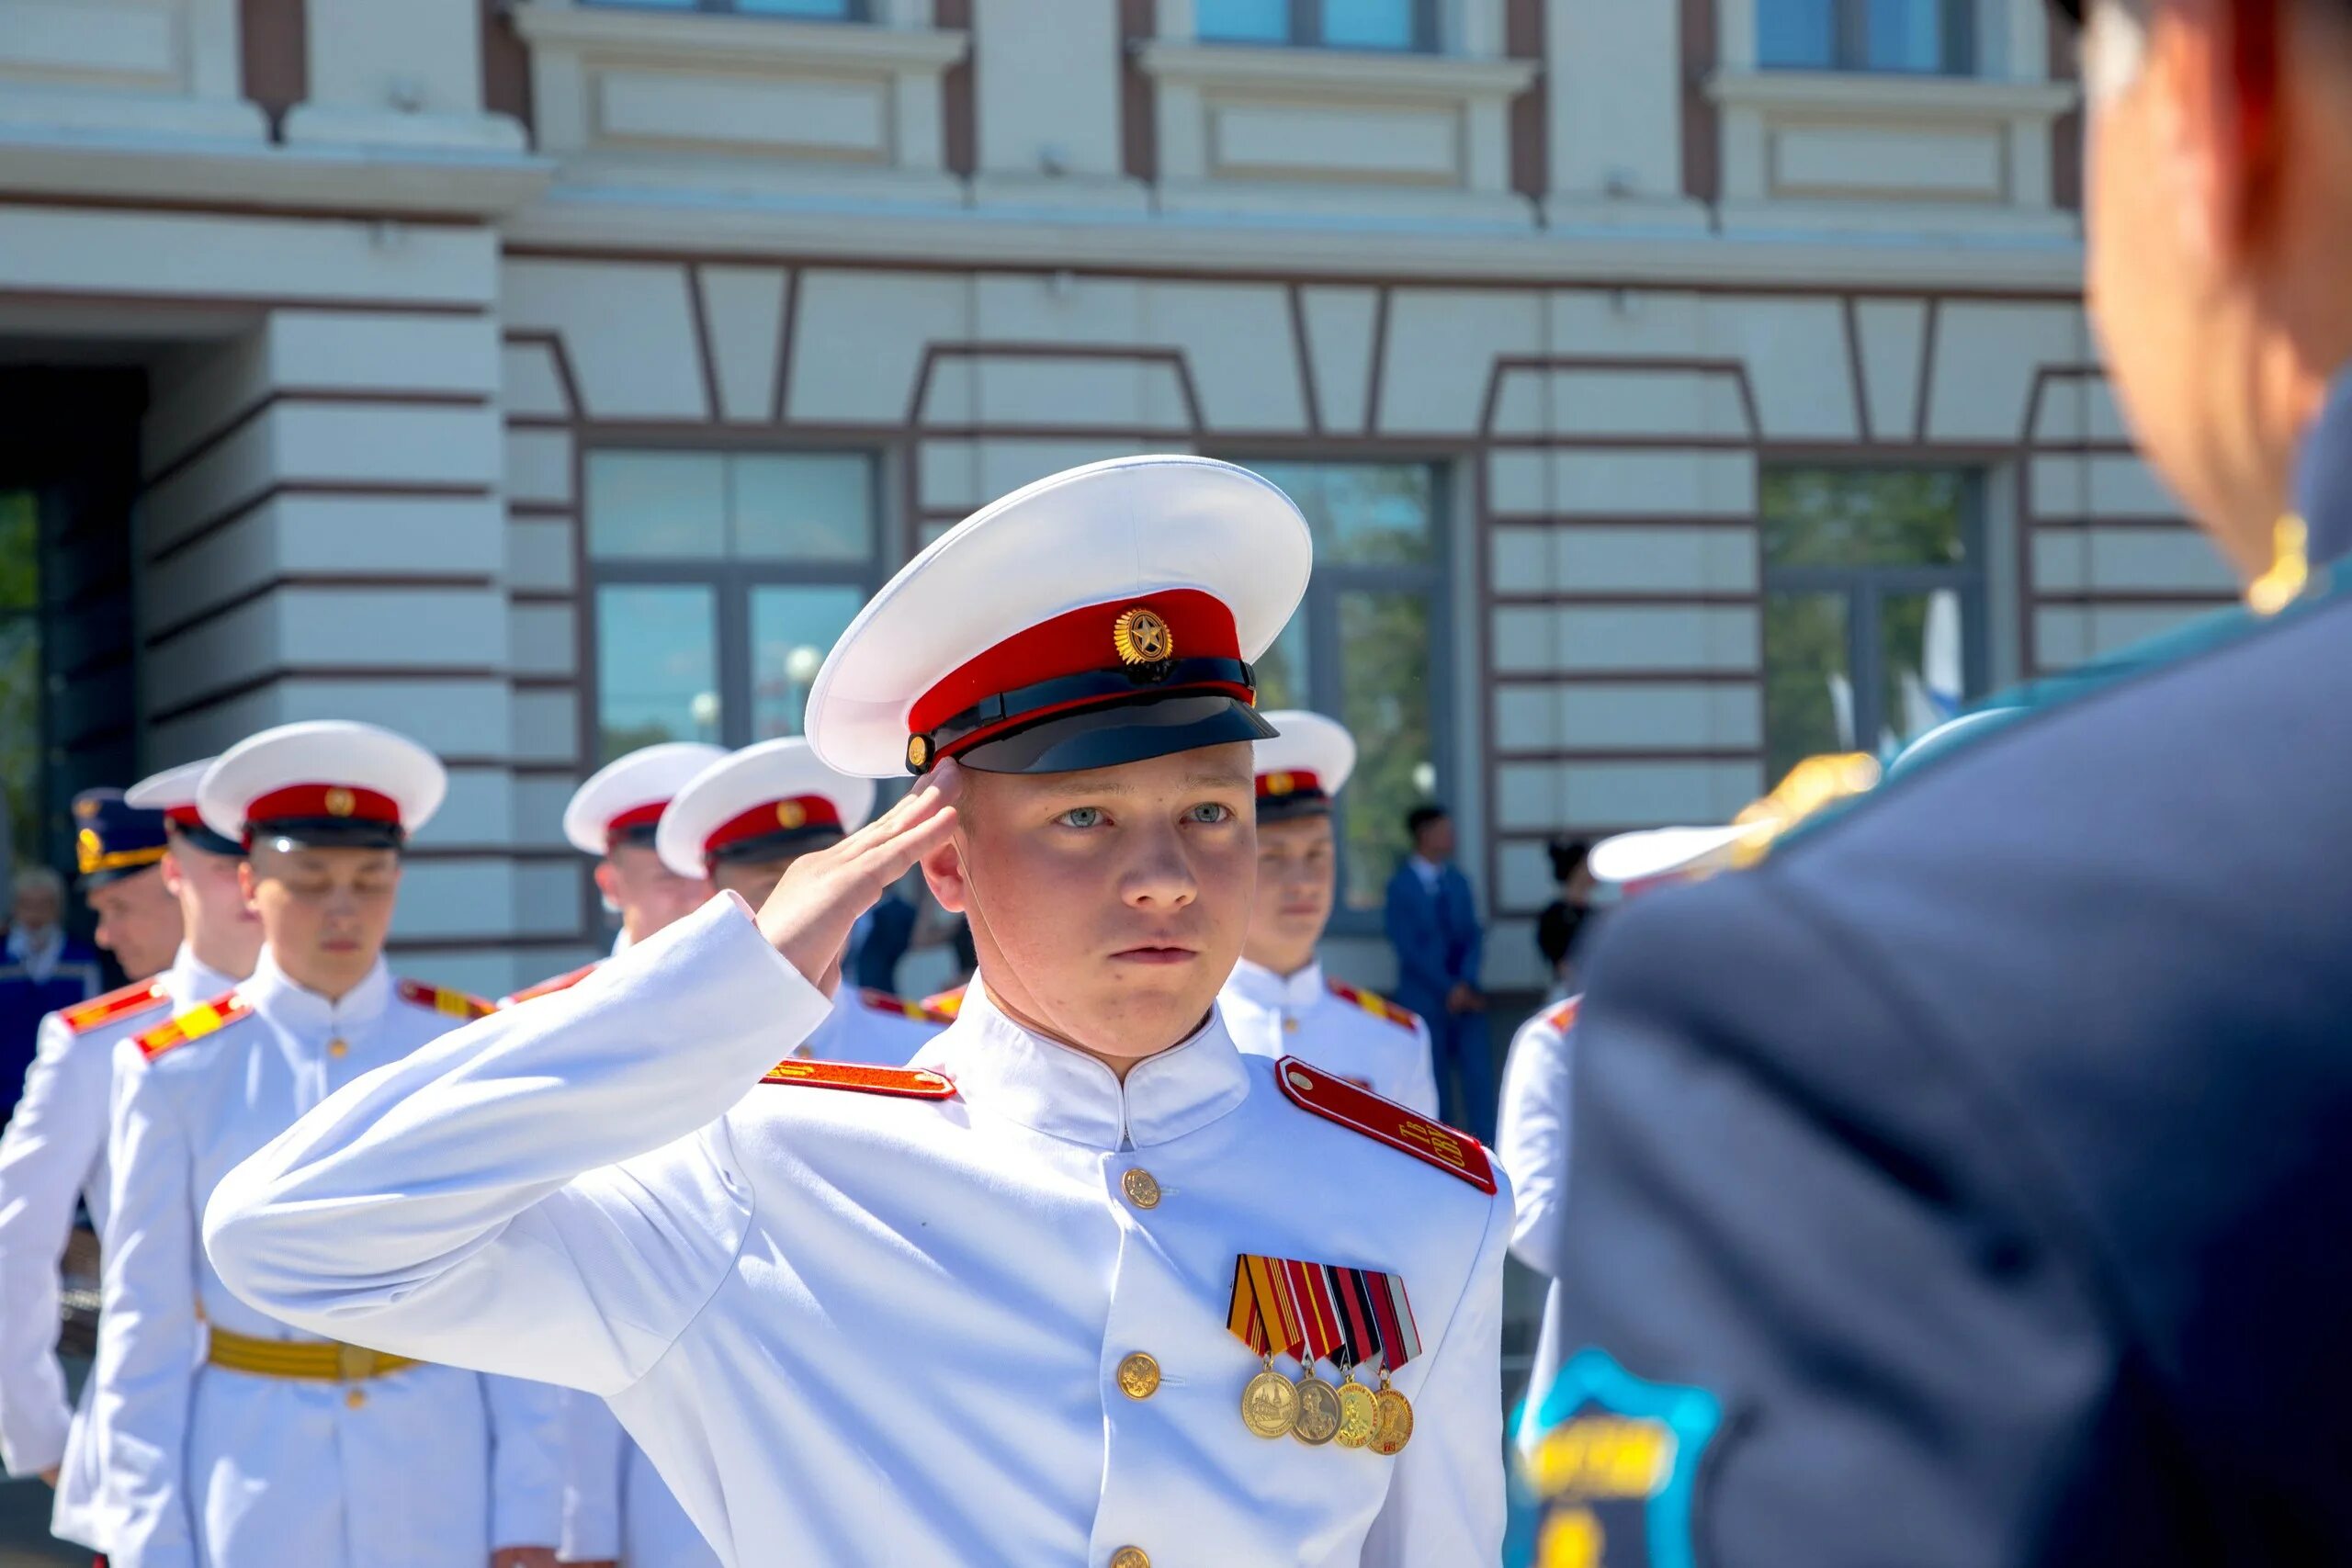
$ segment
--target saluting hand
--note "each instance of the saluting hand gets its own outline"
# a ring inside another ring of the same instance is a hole
[[[854,924],[905,871],[950,838],[957,817],[953,803],[961,790],[961,770],[953,761],[944,761],[888,812],[831,847],[796,858],[755,916],[762,933],[795,968],[822,988],[831,990]]]

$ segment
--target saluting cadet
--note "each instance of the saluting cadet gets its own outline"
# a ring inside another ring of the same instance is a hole
[[[1430,1032],[1418,1015],[1377,995],[1327,979],[1317,952],[1335,900],[1337,856],[1331,806],[1353,768],[1358,748],[1344,726],[1317,713],[1291,710],[1263,716],[1277,734],[1255,745],[1257,849],[1255,903],[1241,959],[1219,997],[1227,1025],[1241,1050],[1271,1059],[1289,1055],[1315,1064],[1430,1118],[1438,1114]]]
[[[558,997],[491,1018],[328,1103],[230,1179],[207,1216],[213,1262],[266,1310],[412,1353],[574,1382],[606,1393],[727,1563],[1085,1564],[1097,1568],[1479,1564],[1500,1540],[1499,1305],[1509,1203],[1480,1147],[1315,1067],[1238,1052],[1214,1006],[1246,931],[1254,864],[1251,668],[1301,596],[1310,558],[1305,520],[1273,486],[1211,459],[1144,457],[1054,475],[967,518],[906,567],[851,626],[811,690],[810,738],[828,764],[861,776],[905,767],[929,777],[876,822],[796,862],[760,913],[721,898]],[[918,859],[944,908],[970,916],[982,975],[952,1026],[903,1069],[778,1060],[829,1011],[821,989],[860,912]]]
[[[711,891],[707,877],[671,871],[653,844],[658,822],[680,787],[728,753],[721,747],[673,741],[639,749],[602,767],[577,788],[563,813],[563,831],[572,845],[598,860],[594,879],[606,903],[620,917],[615,953],[647,939],[700,905]],[[565,1563],[594,1564],[625,1562],[639,1568],[693,1568],[717,1560],[602,1399],[582,1390],[562,1390],[564,1435],[562,1518],[557,1553]],[[595,970],[592,963],[504,998],[497,1005],[503,1009],[563,991]]]
[[[797,858],[836,843],[870,818],[876,793],[874,779],[846,775],[821,762],[805,738],[784,738],[754,744],[718,760],[681,789],[662,818],[656,840],[665,863],[677,874],[703,867],[714,886],[760,908]],[[950,1021],[950,1016],[882,991],[854,986],[844,976],[829,978],[832,1003],[830,1016],[800,1046],[799,1055],[811,1059],[901,1066]]]
[[[223,1174],[339,1088],[491,1009],[485,1002],[390,976],[380,956],[401,877],[402,846],[441,803],[446,777],[437,759],[410,740],[367,725],[318,720],[268,729],[225,752],[202,776],[198,801],[207,828],[244,850],[240,881],[266,936],[251,979],[126,1041],[113,1143],[114,1247],[106,1265],[98,1372],[116,1568],[401,1568],[552,1564],[560,1506],[558,1391],[320,1339],[254,1310],[223,1289],[197,1246],[200,1207]]]
[[[1604,937],[1577,1031],[1576,1135],[1558,1296],[1563,1363],[1522,1432],[1546,1509],[1536,1541],[1555,1561],[1746,1565],[2274,1564],[2351,1562],[2352,1319],[2352,604],[2344,557],[2352,541],[2352,5],[2346,0],[2099,0],[2086,39],[2088,294],[2117,396],[2154,465],[2247,581],[2246,606],[2003,700],[2026,711],[1978,728],[1857,801],[1741,847],[1746,866],[1636,903]]]
[[[192,778],[185,768],[143,782],[126,795],[111,791],[86,791],[75,800],[78,859],[85,898],[98,917],[97,940],[133,979],[129,986],[42,1020],[38,1053],[0,1145],[0,1441],[10,1476],[40,1475],[56,1488],[52,1532],[103,1553],[109,1542],[98,1495],[102,1439],[93,1416],[95,1381],[85,1382],[80,1404],[69,1408],[57,1351],[61,1315],[61,1261],[79,1203],[85,1203],[103,1249],[110,1233],[106,1147],[117,1041],[163,1021],[171,1010],[218,993],[250,972],[260,937],[236,887],[234,862],[216,852],[203,829],[186,827],[171,808],[192,810]]]

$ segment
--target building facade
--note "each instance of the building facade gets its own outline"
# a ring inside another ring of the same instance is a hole
[[[0,723],[17,852],[53,854],[71,789],[208,752],[270,722],[336,715],[397,725],[449,759],[451,802],[418,843],[396,942],[412,971],[492,992],[579,961],[605,940],[585,872],[557,827],[567,792],[607,754],[664,736],[739,742],[793,730],[820,656],[867,592],[949,522],[1022,482],[1072,463],[1138,450],[1197,450],[1261,467],[1297,496],[1317,529],[1317,582],[1267,669],[1271,698],[1337,713],[1367,741],[1346,833],[1347,966],[1379,983],[1376,903],[1412,801],[1446,800],[1491,920],[1491,978],[1534,987],[1549,836],[1728,816],[1798,754],[1906,732],[1973,692],[2080,660],[2227,599],[2223,571],[2132,453],[2097,367],[2079,298],[2078,141],[2069,54],[2037,0],[0,0]]]

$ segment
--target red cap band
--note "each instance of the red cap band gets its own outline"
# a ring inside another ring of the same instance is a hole
[[[201,829],[205,826],[197,805],[190,803],[168,807],[164,811],[167,821],[186,829]]]
[[[1316,773],[1305,770],[1288,770],[1259,774],[1256,779],[1256,794],[1259,798],[1279,798],[1309,792],[1322,793],[1322,786]]]
[[[808,828],[841,828],[841,817],[831,798],[812,795],[766,802],[743,812],[718,827],[705,839],[704,851],[707,859],[730,844],[756,838]]]
[[[248,804],[244,815],[248,825],[287,820],[332,818],[386,823],[397,827],[401,824],[398,805],[390,796],[366,787],[309,784],[287,786],[265,795]]]
[[[1175,657],[1240,659],[1238,632],[1230,607],[1208,592],[1193,589],[1171,589],[1139,597],[1081,607],[1029,627],[972,659],[935,684],[912,705],[907,724],[910,734],[926,735],[944,721],[995,696],[1045,682],[1090,671],[1120,670],[1125,663],[1118,650],[1117,624],[1128,611],[1148,611],[1164,625],[1167,652]]]
[[[668,801],[656,801],[629,808],[609,818],[605,827],[608,848],[620,842],[622,835],[631,829],[650,826],[657,823],[668,805]]]

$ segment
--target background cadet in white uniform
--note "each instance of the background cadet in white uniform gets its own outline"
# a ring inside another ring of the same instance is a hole
[[[1496,1156],[1510,1177],[1516,1205],[1511,1251],[1525,1265],[1550,1279],[1559,1275],[1560,1214],[1566,1204],[1570,1150],[1570,1098],[1574,1023],[1581,998],[1572,997],[1544,1008],[1521,1026],[1510,1043],[1501,1089]],[[1620,901],[1709,874],[1728,864],[1747,828],[1735,826],[1656,829],[1619,834],[1594,847],[1586,866],[1596,882],[1614,888]]]
[[[1258,850],[1255,905],[1243,955],[1219,998],[1227,1025],[1241,1050],[1272,1059],[1289,1055],[1320,1066],[1428,1117],[1437,1114],[1437,1095],[1428,1028],[1417,1015],[1371,992],[1327,980],[1317,952],[1335,904],[1337,855],[1331,804],[1353,769],[1358,748],[1344,727],[1320,714],[1288,709],[1264,715],[1277,733],[1255,747]]]
[[[704,867],[716,887],[739,894],[753,909],[762,907],[796,858],[831,845],[869,820],[876,795],[875,780],[841,773],[820,760],[804,738],[784,738],[758,743],[720,759],[680,790],[662,818],[656,841],[666,865],[683,875],[689,868]],[[860,988],[842,980],[832,987],[831,1015],[799,1047],[804,1058],[901,1066],[950,1021],[947,1015],[884,992]]]
[[[607,908],[619,917],[615,953],[648,938],[699,907],[712,890],[698,868],[690,874],[673,871],[662,861],[653,842],[658,821],[679,788],[728,753],[719,746],[672,741],[639,749],[609,762],[584,781],[567,804],[561,825],[569,842],[597,860],[595,881]],[[696,1568],[716,1559],[601,1398],[576,1389],[562,1390],[564,1435],[562,1513],[558,1554],[566,1564],[605,1565],[623,1561],[642,1568]],[[504,1009],[567,989],[594,971],[593,963],[500,999]]]
[[[250,972],[260,937],[236,887],[234,845],[226,857],[193,817],[193,775],[175,769],[87,813],[77,804],[77,847],[85,897],[99,919],[96,937],[134,981],[121,989],[42,1020],[37,1055],[0,1146],[0,1442],[11,1476],[40,1475],[57,1488],[51,1527],[56,1535],[103,1552],[108,1542],[99,1494],[102,1441],[94,1411],[94,1379],[70,1410],[57,1350],[61,1316],[60,1266],[78,1202],[85,1203],[102,1248],[110,1232],[106,1141],[112,1098],[114,1046],[123,1036],[162,1021],[173,1009],[218,993]]]
[[[831,764],[872,775],[904,761],[931,777],[875,824],[796,863],[758,916],[720,899],[564,993],[481,1022],[323,1106],[222,1184],[206,1221],[211,1258],[240,1293],[321,1330],[605,1392],[727,1562],[1122,1568],[1450,1568],[1495,1561],[1500,1539],[1499,1281],[1510,1206],[1478,1146],[1305,1064],[1265,1062],[1236,1049],[1213,1001],[1241,947],[1254,869],[1251,671],[1303,591],[1309,556],[1304,519],[1264,480],[1211,459],[1156,457],[1097,465],[1045,479],[967,520],[894,578],[835,648],[811,694],[811,739]],[[859,912],[916,861],[944,908],[971,917],[984,984],[908,1070],[778,1059],[829,1010],[822,992]]]
[[[390,976],[380,956],[401,877],[401,846],[440,804],[446,779],[438,761],[410,740],[368,726],[321,720],[267,730],[224,753],[203,775],[198,800],[208,828],[245,846],[242,883],[268,939],[250,980],[123,1043],[144,1069],[126,1065],[113,1134],[114,1247],[106,1264],[98,1378],[107,1439],[106,1489],[117,1568],[521,1568],[552,1563],[560,1506],[558,1390],[319,1341],[251,1308],[223,1289],[197,1246],[200,1208],[221,1176],[335,1089],[488,1010],[487,1003]]]

